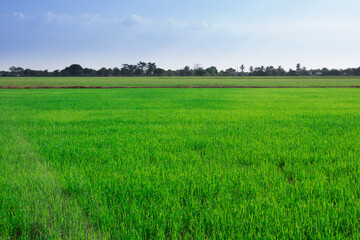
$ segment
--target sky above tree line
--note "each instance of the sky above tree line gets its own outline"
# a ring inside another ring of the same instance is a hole
[[[243,63],[248,70],[250,66],[281,66],[294,69],[297,63],[308,68],[344,68],[360,66],[360,13],[360,2],[355,0],[250,0],[226,0],[222,1],[194,0],[171,1],[167,0],[71,0],[54,1],[44,0],[13,0],[2,2],[0,12],[0,70],[8,70],[10,66],[20,66],[24,68],[57,70],[78,62],[82,66],[97,69],[104,67],[120,67],[123,63],[135,64],[140,61],[155,62],[160,68],[179,69],[187,65],[191,67],[197,64],[205,68],[215,65],[219,69],[234,68],[238,70]]]

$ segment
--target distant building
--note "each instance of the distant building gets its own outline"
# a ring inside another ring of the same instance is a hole
[[[320,76],[324,74],[319,70],[311,70],[309,73],[310,76]]]
[[[237,75],[237,71],[235,69],[231,68],[227,69],[226,68],[226,72],[228,76],[236,76]]]

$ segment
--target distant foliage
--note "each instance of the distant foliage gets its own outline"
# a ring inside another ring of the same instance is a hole
[[[214,66],[204,69],[198,64],[193,68],[186,66],[182,69],[175,70],[169,69],[167,70],[157,67],[155,63],[148,62],[146,63],[141,61],[136,64],[124,64],[120,67],[108,68],[104,67],[98,70],[96,70],[89,68],[84,68],[78,64],[74,64],[62,70],[57,70],[50,72],[47,70],[39,70],[25,69],[13,66],[9,68],[9,71],[0,71],[0,76],[7,77],[52,77],[65,76],[94,77],[99,76],[103,77],[118,76],[128,77],[135,76],[360,76],[360,67],[356,68],[340,69],[330,69],[326,68],[318,69],[312,69],[308,70],[300,65],[300,63],[296,64],[295,69],[284,70],[282,66],[275,67],[271,66],[249,67],[249,71],[245,71],[246,67],[242,64],[237,69],[229,68],[224,71],[220,71]]]

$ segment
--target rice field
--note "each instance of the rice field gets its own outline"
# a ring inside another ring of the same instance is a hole
[[[230,86],[310,86],[344,86],[355,85],[360,86],[360,77],[17,77],[0,77],[0,86],[72,86],[76,85],[89,86]]]
[[[62,89],[0,90],[0,239],[22,238],[29,239],[276,239],[360,239],[360,90],[342,89],[85,89]],[[102,85],[130,84],[119,79],[96,82]],[[69,85],[71,80],[53,80],[57,84]],[[6,80],[0,78],[0,85],[6,84]],[[36,82],[36,84],[53,85],[48,83]],[[231,78],[225,81],[239,81]],[[144,84],[140,78],[137,83]],[[351,81],[360,81],[355,77]]]

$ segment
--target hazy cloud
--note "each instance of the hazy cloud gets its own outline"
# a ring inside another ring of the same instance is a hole
[[[184,29],[190,26],[190,24],[186,22],[183,22],[175,20],[171,18],[169,18],[170,23],[172,24],[174,28],[179,29]]]
[[[152,22],[148,19],[142,18],[143,17],[133,14],[131,15],[124,20],[123,19],[122,24],[126,26],[130,26],[140,24],[149,24]]]
[[[61,15],[50,12],[48,12],[44,14],[48,23],[66,24],[71,24],[75,23],[76,19],[77,18],[72,16],[66,15]]]
[[[26,15],[21,12],[14,12],[11,14],[0,14],[0,17],[5,17],[21,20],[26,19]]]
[[[200,21],[190,22],[185,22],[172,19],[174,18],[169,18],[169,21],[171,25],[172,25],[174,29],[182,29],[180,30],[187,29],[193,30],[210,29],[215,27],[215,25],[214,24],[210,24],[204,20]]]
[[[12,18],[13,17],[17,19],[25,19],[26,18],[25,14],[24,14],[20,12],[15,12],[12,14]]]
[[[55,23],[60,25],[79,24],[84,24],[107,23],[120,23],[125,26],[130,26],[140,24],[149,24],[152,22],[148,19],[146,19],[140,16],[133,14],[124,19],[114,18],[105,18],[98,14],[93,14],[85,13],[80,15],[72,16],[64,14],[63,15],[59,14],[56,14],[52,12],[48,12],[44,14],[48,23]]]
[[[48,23],[65,24],[74,24],[78,23],[82,24],[101,23],[117,23],[122,21],[120,19],[112,18],[104,18],[100,15],[98,14],[94,14],[84,13],[80,15],[72,16],[64,14],[63,15],[50,12],[46,12],[48,13],[45,13],[46,20]]]

